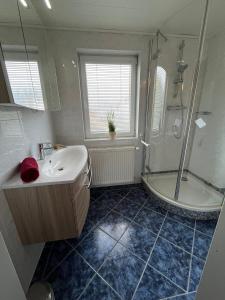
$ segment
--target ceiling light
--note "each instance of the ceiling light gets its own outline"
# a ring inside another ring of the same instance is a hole
[[[28,8],[28,4],[27,4],[26,0],[19,0],[22,5],[26,8]]]
[[[52,4],[51,6],[50,0],[44,0],[46,5],[48,9],[52,9]]]

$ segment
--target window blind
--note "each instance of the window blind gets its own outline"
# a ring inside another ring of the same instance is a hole
[[[119,57],[112,60],[110,56],[107,61],[107,57],[104,56],[101,61],[101,57],[95,58],[93,60],[89,59],[83,59],[83,75],[86,84],[82,86],[87,90],[84,92],[86,104],[85,109],[86,122],[89,126],[88,131],[88,135],[93,136],[102,136],[106,135],[108,131],[107,118],[107,114],[113,112],[117,135],[129,135],[133,134],[134,126],[134,116],[135,94],[135,82],[134,77],[136,65],[136,60],[129,60],[123,63],[123,58]]]
[[[16,104],[39,110],[45,110],[41,83],[39,69],[37,61],[26,61],[6,60],[5,63],[10,85],[14,100]]]
[[[166,88],[166,72],[162,67],[158,66],[156,70],[155,80],[154,95],[153,105],[152,120],[152,130],[155,134],[159,133],[162,122],[163,116],[165,98]]]

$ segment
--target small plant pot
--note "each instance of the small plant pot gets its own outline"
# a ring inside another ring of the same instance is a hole
[[[116,136],[116,132],[109,132],[109,136],[111,140],[114,140]]]

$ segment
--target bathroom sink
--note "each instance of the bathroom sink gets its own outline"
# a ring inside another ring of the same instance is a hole
[[[1,186],[2,189],[19,188],[47,185],[62,184],[70,183],[74,182],[84,169],[87,163],[88,159],[88,152],[85,146],[81,145],[74,146],[68,146],[62,149],[54,151],[51,155],[46,156],[45,160],[38,161],[40,176],[34,181],[29,183],[25,183],[21,180],[19,171],[13,175],[8,178]]]
[[[55,151],[50,155],[46,157],[43,163],[40,163],[40,170],[43,176],[54,178],[58,178],[67,179],[72,178],[70,179],[75,179],[80,172],[84,167],[87,161],[88,153],[87,155],[87,150],[85,146],[79,145],[81,146],[69,146],[65,148]]]

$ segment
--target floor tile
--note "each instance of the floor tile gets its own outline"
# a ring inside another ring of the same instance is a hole
[[[123,216],[118,213],[114,211],[111,211],[106,217],[99,222],[99,227],[115,239],[117,240],[120,239],[120,238],[127,228],[130,222],[130,221]]]
[[[189,288],[189,292],[196,291],[198,287],[200,281],[204,266],[204,261],[198,258],[193,256],[192,258],[191,269],[190,281]]]
[[[94,199],[96,200],[97,199],[103,195],[105,191],[102,189],[96,188],[92,188],[90,192],[90,196]]]
[[[110,198],[113,198],[119,200],[127,195],[129,191],[128,189],[124,189],[120,188],[122,189],[116,189],[108,190],[103,194],[106,196]]]
[[[207,253],[216,224],[216,220],[208,221],[196,221],[196,226],[194,246],[194,254],[191,261],[191,255],[186,252],[192,250],[191,246],[195,224],[195,220],[185,218],[165,210],[159,206],[154,195],[148,195],[142,185],[133,185],[98,188],[91,189],[91,203],[86,223],[80,237],[61,241],[47,243],[43,251],[32,281],[39,280],[47,280],[52,284],[55,294],[56,300],[76,299],[81,295],[81,299],[104,299],[109,300],[126,299],[130,300],[141,278],[140,284],[134,297],[135,300],[159,300],[163,299],[174,300],[194,300],[197,287],[199,283]],[[141,276],[151,251],[153,251],[148,265],[142,278]],[[190,273],[189,293],[185,294],[185,290],[188,286],[188,277]],[[160,236],[155,245],[156,236],[161,228]],[[99,271],[104,280],[93,270]]]
[[[54,291],[55,297],[56,300],[60,300],[75,299],[79,296],[94,274],[93,269],[89,266],[85,262],[75,251],[71,251],[73,252],[63,261],[63,264],[59,265],[49,277],[48,280],[51,284]]]
[[[101,278],[100,276],[96,275],[89,285],[85,291],[79,299],[80,300],[117,300],[121,299],[113,290],[113,289],[108,286]]]
[[[45,272],[45,277],[49,275],[50,272],[58,266],[61,262],[73,249],[69,244],[62,240],[63,241],[60,241],[52,242],[52,251],[50,256],[48,262]]]
[[[97,202],[99,206],[107,207],[111,209],[117,204],[121,201],[122,197],[118,195],[119,194],[113,196],[113,194],[112,196],[110,192],[110,195],[106,194],[105,194],[99,199],[95,201]]]
[[[118,243],[104,263],[99,272],[102,277],[120,294],[123,299],[131,299],[132,295],[134,292],[143,270],[145,265],[142,261],[135,256],[130,253],[126,248],[119,244]]]
[[[137,203],[128,198],[125,197],[121,202],[114,207],[114,210],[118,211],[119,213],[132,220],[136,215],[140,209],[142,205],[141,203]]]
[[[119,242],[122,244],[143,260],[147,261],[153,246],[156,239],[156,235],[147,229],[141,226],[134,223],[131,223],[120,240]]]
[[[186,226],[171,219],[166,217],[165,221],[160,232],[160,236],[165,238],[183,249],[191,253],[192,249],[194,230]]]
[[[195,232],[195,236],[194,245],[193,254],[202,259],[205,260],[207,256],[211,242],[211,237],[208,236],[197,231]]]
[[[182,293],[182,290],[168,280],[163,276],[149,266],[147,266],[136,293],[134,297],[134,300],[157,300],[177,295]]]
[[[216,226],[217,222],[217,220],[197,220],[196,223],[196,230],[197,230],[210,236],[213,236]]]
[[[80,243],[81,241],[95,226],[88,218],[85,223],[84,227],[81,233],[80,237],[76,238],[67,239],[66,242],[67,242],[74,248],[78,245],[79,241]]]
[[[105,192],[103,196],[99,199],[97,200],[101,206],[103,206],[111,208],[115,207],[123,198],[124,197],[118,194],[119,193],[108,191],[110,192]]]
[[[102,201],[97,200],[92,203],[91,204],[88,211],[87,219],[93,223],[96,224],[104,217],[105,217],[107,213],[111,210],[111,206],[109,205],[107,205],[106,201],[100,202]]]
[[[78,246],[76,249],[87,261],[91,266],[97,270],[103,262],[106,257],[110,252],[116,243],[117,242],[108,235],[98,228],[95,228]]]
[[[162,215],[155,212],[144,207],[141,210],[135,218],[134,221],[142,226],[147,228],[157,234],[164,220],[165,216]]]
[[[149,196],[145,190],[141,188],[135,188],[130,190],[126,197],[138,203],[143,204],[144,204],[146,200],[147,200]]]
[[[170,212],[168,212],[168,217],[169,217],[181,223],[194,229],[195,225],[195,219],[187,218],[189,217],[184,217],[180,215]]]
[[[157,202],[157,200],[149,198],[146,202],[145,204],[145,208],[146,207],[150,209],[155,211],[164,215],[167,213],[167,210],[161,207]]]
[[[149,264],[168,278],[173,282],[179,286],[186,290],[187,288],[189,272],[190,263],[191,255],[179,248],[167,241],[161,238],[160,237],[157,241],[150,259]]]

